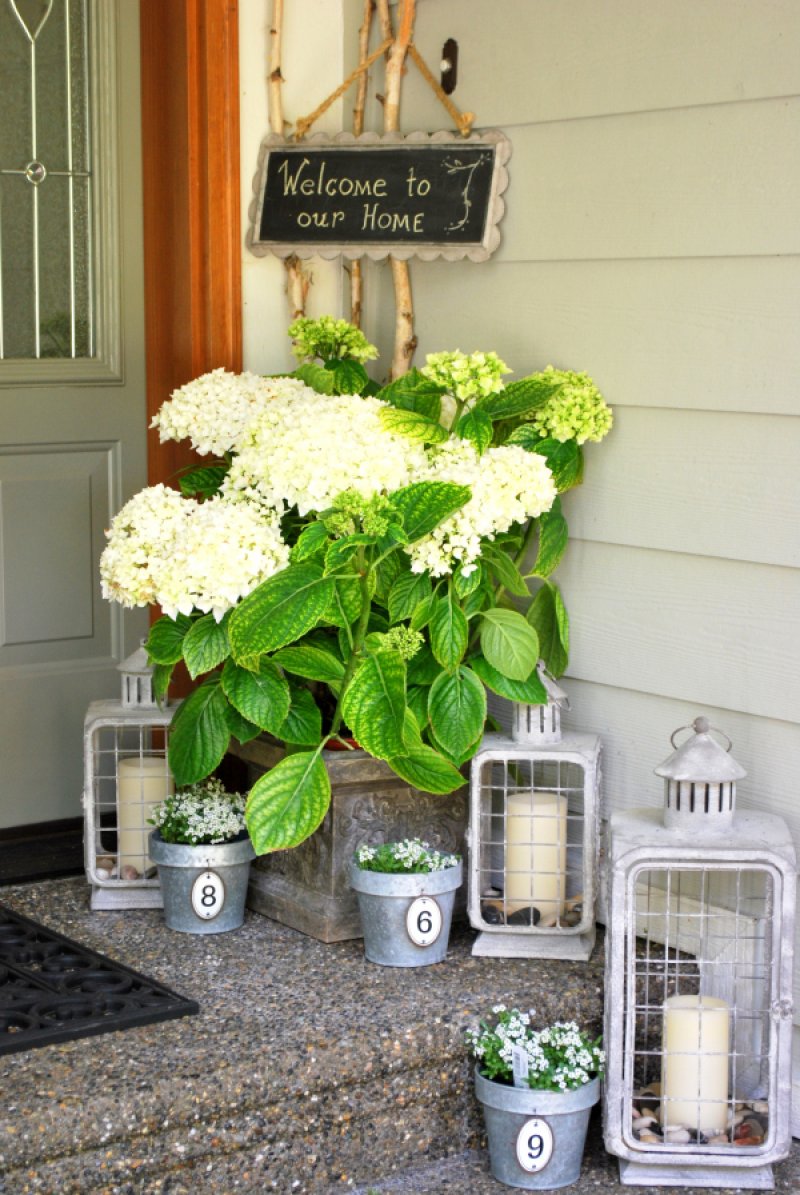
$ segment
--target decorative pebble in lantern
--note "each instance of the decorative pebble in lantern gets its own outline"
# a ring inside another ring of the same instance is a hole
[[[120,665],[122,692],[120,701],[106,700],[91,703],[84,721],[84,758],[85,866],[87,878],[92,887],[91,909],[162,907],[162,896],[156,869],[147,855],[147,841],[151,826],[147,823],[153,807],[175,789],[167,764],[166,731],[173,717],[174,706],[159,707],[153,696],[152,682],[153,670],[142,645]]]
[[[561,707],[567,704],[566,695],[539,664],[539,675],[549,696],[545,705],[515,705],[511,739],[497,734],[486,735],[471,764],[470,822],[467,835],[470,856],[468,909],[471,925],[481,931],[473,947],[473,954],[497,957],[548,957],[587,960],[594,946],[600,770],[600,742],[596,736],[561,732]]]
[[[695,719],[692,736],[672,753],[655,772],[665,778],[665,810],[636,810],[612,815],[609,828],[605,1040],[607,1055],[604,1112],[606,1148],[620,1158],[620,1181],[625,1184],[773,1189],[771,1164],[788,1155],[790,1145],[792,994],[792,951],[796,871],[789,830],[779,817],[764,813],[735,813],[735,782],[746,773],[712,733],[706,718]]]

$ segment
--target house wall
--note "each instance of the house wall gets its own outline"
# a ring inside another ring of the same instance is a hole
[[[800,636],[800,395],[800,285],[797,195],[800,185],[800,7],[792,0],[671,0],[667,5],[628,0],[502,0],[420,0],[416,43],[434,68],[449,36],[461,47],[456,104],[477,114],[476,128],[501,127],[514,145],[501,248],[488,263],[412,263],[419,364],[428,350],[493,348],[521,375],[551,364],[590,372],[615,410],[616,426],[605,444],[587,447],[586,483],[565,502],[571,533],[569,552],[557,575],[570,612],[573,639],[566,683],[572,702],[571,725],[603,736],[605,809],[662,802],[661,783],[651,773],[669,752],[669,734],[702,713],[729,735],[748,776],[739,786],[740,806],[784,815],[800,851],[800,675],[797,646]],[[368,271],[366,330],[389,354],[394,313],[389,271],[379,264]],[[410,65],[401,109],[404,130],[448,128],[448,118]],[[361,0],[343,0],[345,55],[351,55]],[[298,53],[308,67],[312,50],[287,42],[287,92]],[[245,336],[249,366],[260,364],[252,326]],[[280,285],[250,259],[244,272]],[[317,60],[307,108],[321,95]],[[244,0],[243,13],[261,11],[267,0]],[[323,3],[329,29],[341,6]],[[372,106],[372,128],[380,128],[380,108]],[[795,1108],[800,1115],[800,1049]],[[800,1010],[799,967],[794,1004]]]

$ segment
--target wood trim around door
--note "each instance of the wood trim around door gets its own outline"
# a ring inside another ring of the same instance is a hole
[[[242,368],[239,136],[238,0],[140,0],[145,304],[148,422],[175,387],[220,365],[238,372]],[[156,432],[148,431],[149,484],[174,480],[175,470],[198,460],[186,444],[160,443]]]

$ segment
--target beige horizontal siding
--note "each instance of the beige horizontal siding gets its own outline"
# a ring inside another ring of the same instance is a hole
[[[800,93],[800,5],[790,0],[637,0],[421,0],[415,41],[435,71],[445,39],[455,38],[459,46],[459,79],[453,98],[461,107],[475,112],[479,125],[503,125],[523,119],[540,121],[711,104]],[[404,87],[404,126],[428,129],[449,126],[447,115],[411,66]]]
[[[570,674],[581,679],[775,719],[800,722],[800,677],[796,646],[800,639],[800,570],[781,568],[572,539],[557,576],[570,612],[572,628]]]
[[[591,262],[505,263],[493,259],[485,263],[412,262],[412,271],[419,342],[417,361],[423,363],[425,353],[446,348],[495,349],[519,376],[548,364],[591,372],[613,404],[799,415],[800,341],[800,258],[770,258],[663,259]],[[380,291],[380,314],[390,333],[393,303],[390,284]],[[378,271],[379,278],[389,274],[385,266]]]

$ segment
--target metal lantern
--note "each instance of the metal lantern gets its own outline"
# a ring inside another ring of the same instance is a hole
[[[175,707],[159,707],[153,696],[153,672],[142,645],[120,665],[122,693],[120,701],[106,700],[91,703],[84,721],[84,756],[85,866],[87,878],[92,887],[91,909],[162,907],[162,896],[156,869],[147,853],[147,838],[152,827],[148,823],[153,807],[175,789],[167,764],[167,732]]]
[[[774,814],[735,812],[735,781],[746,774],[730,755],[729,739],[721,747],[704,718],[697,718],[690,738],[655,771],[665,779],[665,810],[637,810],[612,815],[609,828],[605,1040],[607,1055],[604,1112],[606,1147],[620,1158],[620,1180],[625,1184],[772,1189],[772,1164],[789,1154],[790,1142],[792,996],[792,949],[796,873],[794,852],[786,823]]]
[[[481,931],[473,947],[473,954],[497,957],[549,957],[586,960],[594,946],[600,771],[600,742],[596,736],[561,732],[560,709],[568,703],[565,694],[539,665],[539,674],[549,695],[546,705],[515,705],[511,739],[497,734],[486,735],[471,764],[470,823],[467,836],[470,855],[468,909],[471,925]]]

